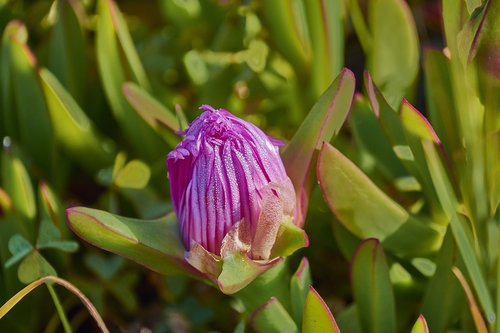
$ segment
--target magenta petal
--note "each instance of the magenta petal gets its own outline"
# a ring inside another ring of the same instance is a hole
[[[254,125],[236,117],[226,110],[214,108],[208,105],[203,105],[199,108],[204,112],[190,124],[188,129],[184,131],[185,137],[167,157],[172,202],[180,223],[180,229],[185,247],[188,251],[191,243],[196,242],[215,255],[220,255],[223,239],[233,226],[244,220],[251,234],[255,235],[261,214],[264,189],[271,183],[285,183],[289,181],[279,154],[278,146],[282,143],[269,137]],[[282,193],[287,198],[296,196]],[[275,191],[277,198],[281,200],[279,192]],[[279,214],[294,214],[287,211]],[[293,187],[287,190],[293,191]]]

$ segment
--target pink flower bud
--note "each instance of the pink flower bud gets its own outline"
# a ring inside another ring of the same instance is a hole
[[[181,133],[186,136],[168,156],[167,161],[172,202],[179,221],[181,237],[188,252],[200,245],[212,255],[223,257],[228,253],[235,251],[246,253],[250,259],[269,259],[280,226],[283,221],[292,219],[295,207],[295,195],[293,186],[285,171],[279,152],[280,141],[270,138],[254,125],[236,117],[224,109],[214,109],[210,106],[204,104],[201,108],[204,112],[190,124],[189,128]]]

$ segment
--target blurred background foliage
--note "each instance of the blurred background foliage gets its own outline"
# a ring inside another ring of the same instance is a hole
[[[500,16],[498,1],[354,0],[305,1],[161,0],[153,1],[113,0],[0,0],[1,51],[0,56],[0,136],[3,140],[0,169],[0,304],[38,277],[57,274],[79,287],[92,301],[112,331],[137,332],[146,327],[155,332],[244,331],[242,304],[206,285],[181,276],[162,276],[123,258],[103,252],[75,238],[65,223],[64,208],[79,204],[130,217],[156,218],[170,211],[165,156],[181,140],[175,133],[198,115],[201,103],[222,107],[264,129],[270,135],[288,142],[313,106],[345,66],[355,72],[357,92],[349,118],[332,148],[322,147],[317,171],[322,187],[313,186],[305,227],[311,241],[310,247],[293,256],[290,267],[297,267],[302,254],[309,258],[313,283],[332,311],[342,332],[377,331],[370,319],[359,319],[358,315],[386,307],[381,323],[388,323],[388,331],[409,331],[419,314],[424,312],[432,332],[456,331],[471,332],[477,327],[458,279],[451,272],[458,265],[473,288],[487,322],[491,324],[499,312],[499,150],[499,82],[498,49],[500,34],[494,23]],[[34,291],[0,320],[1,332],[57,332],[62,330],[56,310],[49,299],[60,302],[76,332],[97,331],[87,312],[70,293],[41,288]],[[409,103],[429,117],[447,153],[446,157],[420,139],[433,135]],[[362,275],[374,273],[380,295],[370,294]],[[386,254],[370,239],[354,252],[361,239],[378,237]],[[478,58],[478,67],[459,67]],[[450,206],[445,206],[453,191],[459,193]],[[443,179],[443,159],[451,183]],[[458,232],[447,232],[450,219]],[[344,171],[345,179],[331,170]]]

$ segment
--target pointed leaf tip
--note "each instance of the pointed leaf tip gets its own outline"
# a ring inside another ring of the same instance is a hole
[[[424,316],[421,314],[420,314],[411,331],[411,333],[429,333],[428,327]]]
[[[424,139],[430,140],[439,145],[441,145],[441,141],[434,130],[432,126],[425,116],[420,112],[410,103],[404,98],[402,100],[401,113],[401,117],[403,124],[407,130]]]
[[[305,333],[321,332],[330,333],[340,333],[340,330],[329,308],[322,298],[312,286],[310,286],[306,301],[304,308],[302,327],[302,332]]]

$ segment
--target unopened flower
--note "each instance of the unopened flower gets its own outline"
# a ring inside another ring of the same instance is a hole
[[[167,163],[169,175],[172,202],[179,221],[181,236],[187,251],[187,260],[202,272],[217,275],[221,268],[211,262],[207,262],[208,256],[217,261],[232,253],[244,254],[248,258],[252,260],[264,261],[272,259],[272,253],[282,224],[286,222],[290,225],[295,207],[295,194],[293,186],[285,171],[279,152],[280,141],[270,138],[254,125],[236,117],[224,109],[216,109],[204,104],[201,108],[204,112],[190,124],[189,128],[181,133],[186,135],[173,151],[168,154]]]

